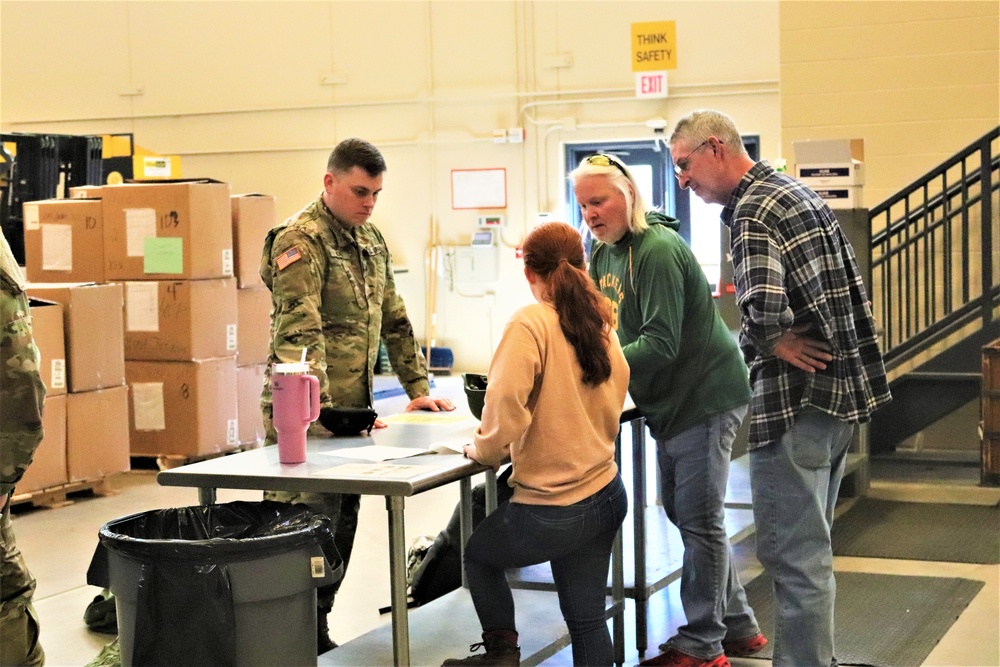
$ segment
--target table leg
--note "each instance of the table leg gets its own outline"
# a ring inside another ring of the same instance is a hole
[[[646,505],[645,446],[645,419],[636,419],[631,422],[632,432],[633,504],[634,539],[634,569],[636,632],[636,647],[640,656],[645,653],[647,646],[648,589],[647,585],[645,517]]]
[[[463,477],[459,482],[460,486],[460,510],[459,514],[460,520],[460,541],[461,583],[464,588],[468,588],[466,573],[464,566],[464,555],[466,543],[471,535],[473,529],[471,491],[471,479],[467,477]]]
[[[404,498],[400,496],[386,496],[386,504],[388,515],[391,591],[391,609],[394,664],[398,666],[409,666],[410,662],[406,570],[405,536],[404,525]]]
[[[207,506],[215,504],[217,499],[216,490],[215,488],[205,487],[198,487],[199,504],[203,506]]]

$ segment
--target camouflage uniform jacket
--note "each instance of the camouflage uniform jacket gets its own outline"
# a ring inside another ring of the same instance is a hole
[[[22,276],[5,238],[0,233],[0,340],[0,453],[0,497],[9,494],[27,468],[42,437],[42,412],[45,389],[39,373],[40,355],[32,337],[30,312]]]
[[[385,341],[392,366],[410,399],[430,394],[426,366],[400,295],[396,292],[389,251],[379,230],[369,222],[349,232],[338,222],[320,198],[272,229],[265,240],[260,272],[272,295],[270,362],[298,362],[305,347],[310,368],[320,381],[322,407],[361,407],[373,404],[372,383],[380,338]],[[270,415],[270,368],[268,364],[262,401],[265,414]]]

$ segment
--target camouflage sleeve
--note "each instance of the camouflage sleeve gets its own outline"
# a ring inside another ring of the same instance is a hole
[[[280,363],[301,361],[302,349],[306,349],[311,372],[319,379],[322,407],[332,406],[326,369],[326,347],[322,324],[321,303],[327,257],[320,242],[297,230],[288,230],[276,236],[271,247],[271,289],[274,303],[272,329],[274,353]],[[287,263],[288,252],[299,253],[300,258]]]
[[[408,317],[402,297],[396,291],[390,256],[387,262],[386,273],[386,286],[382,306],[382,324],[381,337],[385,343],[392,367],[410,399],[429,395],[430,391],[425,360],[415,336],[412,325]]]
[[[0,496],[6,496],[21,478],[42,438],[42,412],[45,389],[39,373],[40,355],[33,341],[28,303],[19,272],[5,240],[0,236],[3,242],[0,248],[0,415]]]

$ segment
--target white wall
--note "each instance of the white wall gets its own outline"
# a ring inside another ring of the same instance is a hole
[[[735,117],[743,132],[761,135],[763,156],[781,155],[777,2],[485,1],[381,2],[0,2],[0,126],[4,132],[91,134],[133,132],[138,145],[158,153],[181,156],[184,177],[210,177],[230,182],[234,191],[275,194],[281,217],[291,214],[318,194],[329,150],[342,138],[359,135],[381,147],[389,164],[384,193],[373,218],[386,234],[395,262],[410,269],[397,277],[420,338],[429,333],[426,259],[433,224],[443,245],[467,245],[478,214],[499,212],[451,210],[451,169],[504,168],[507,174],[507,223],[495,296],[460,296],[484,293],[484,285],[455,286],[440,275],[435,303],[437,344],[453,348],[457,370],[484,370],[510,312],[530,300],[514,250],[541,210],[565,214],[562,157],[567,142],[653,138],[645,120],[662,116],[671,123],[695,107],[717,106]],[[676,20],[678,68],[669,73],[670,98],[636,101],[630,61],[631,22]],[[525,127],[523,144],[493,144],[494,128]],[[549,55],[570,54],[571,67],[549,68]],[[324,86],[320,79],[331,73],[347,82]]]

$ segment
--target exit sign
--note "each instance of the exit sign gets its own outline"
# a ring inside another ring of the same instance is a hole
[[[636,87],[635,92],[637,98],[665,98],[668,96],[667,91],[667,71],[635,72]]]

